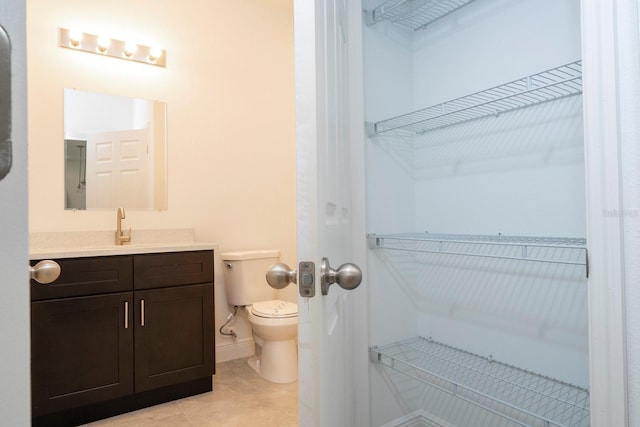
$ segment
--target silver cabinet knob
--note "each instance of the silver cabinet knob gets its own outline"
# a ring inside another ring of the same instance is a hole
[[[29,268],[30,274],[30,278],[41,284],[48,284],[56,280],[60,276],[61,269],[59,264],[52,260],[44,260],[39,262],[35,265]]]
[[[278,289],[282,289],[291,283],[297,283],[297,274],[296,270],[292,270],[289,266],[283,263],[278,263],[273,265],[267,270],[266,275],[266,279],[269,285],[273,288]]]
[[[327,295],[331,284],[336,283],[345,290],[352,290],[358,287],[362,280],[362,273],[360,269],[357,265],[350,263],[343,264],[336,270],[330,267],[328,258],[323,258],[321,265],[321,290],[323,295]]]

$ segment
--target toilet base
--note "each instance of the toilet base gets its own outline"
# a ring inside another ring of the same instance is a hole
[[[247,363],[259,376],[268,381],[276,383],[290,383],[296,381],[298,372],[297,359],[297,345],[295,340],[288,340],[287,341],[271,342],[264,343],[260,351],[255,352],[261,356],[253,356],[248,359]]]

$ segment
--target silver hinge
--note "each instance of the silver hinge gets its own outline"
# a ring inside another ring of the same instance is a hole
[[[11,120],[11,53],[9,37],[3,28],[0,26],[0,181],[6,176],[11,168],[12,162]]]

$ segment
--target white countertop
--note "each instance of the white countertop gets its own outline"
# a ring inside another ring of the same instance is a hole
[[[217,243],[197,242],[193,240],[193,232],[189,229],[172,229],[170,230],[132,230],[132,243],[121,245],[115,245],[115,231],[83,231],[61,232],[38,232],[30,233],[30,260],[36,260],[50,258],[67,258],[155,253],[185,251],[214,250],[218,248]]]

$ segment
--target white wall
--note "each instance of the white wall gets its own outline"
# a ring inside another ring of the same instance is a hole
[[[64,138],[75,138],[77,134],[84,134],[94,132],[100,132],[119,131],[135,129],[143,129],[149,125],[153,108],[153,101],[144,99],[121,96],[115,96],[111,94],[77,90],[65,90],[64,97]]]
[[[366,140],[366,152],[367,232],[380,234],[412,231],[415,220],[415,210],[412,149],[410,140],[403,144],[394,138],[377,137]],[[364,27],[364,80],[365,116],[367,121],[373,122],[409,111],[413,104],[413,57],[411,36],[390,25],[382,24],[374,28]],[[378,251],[369,251],[367,261],[369,308],[369,334],[370,344],[384,344],[417,335],[417,313],[411,301],[414,275],[406,270],[412,268],[411,261],[407,262],[402,254],[389,260]],[[415,382],[394,378],[394,388],[387,387],[389,380],[377,365],[370,364],[371,418],[375,425],[419,408],[421,387],[416,387]]]
[[[160,212],[127,210],[126,226],[134,229],[149,229],[193,227],[197,240],[219,243],[221,251],[260,248],[279,248],[284,262],[295,265],[295,166],[292,2],[288,0],[248,0],[244,1],[196,0],[188,2],[114,0],[107,4],[74,0],[59,2],[29,0],[27,5],[29,113],[29,171],[30,231],[110,230],[115,228],[115,211],[72,212],[64,210],[63,167],[63,88],[73,88],[163,101],[167,103],[168,125],[168,210]],[[167,67],[163,68],[65,49],[58,46],[58,27],[77,28],[93,34],[107,32],[117,39],[133,38],[141,43],[162,45],[167,51]],[[220,325],[228,314],[220,262],[217,257],[215,268],[216,325]],[[236,326],[240,341],[250,336],[241,319]],[[295,299],[295,289],[289,286],[283,294],[286,299]],[[217,336],[217,345],[232,343],[233,339]]]
[[[488,88],[566,63],[580,59],[580,0],[522,0],[515,2],[508,0],[487,0],[471,3],[458,13],[429,26],[427,31],[416,32],[415,51],[415,108],[421,108]]]
[[[416,231],[461,233],[572,237],[585,237],[585,203],[583,152],[582,105],[580,96],[569,99],[429,133],[419,139],[415,155],[416,193]],[[427,30],[416,34],[414,68],[415,83],[414,108],[423,108],[499,85],[578,60],[581,56],[580,0],[525,0],[517,2],[493,0],[473,3],[448,19],[437,22]]]

